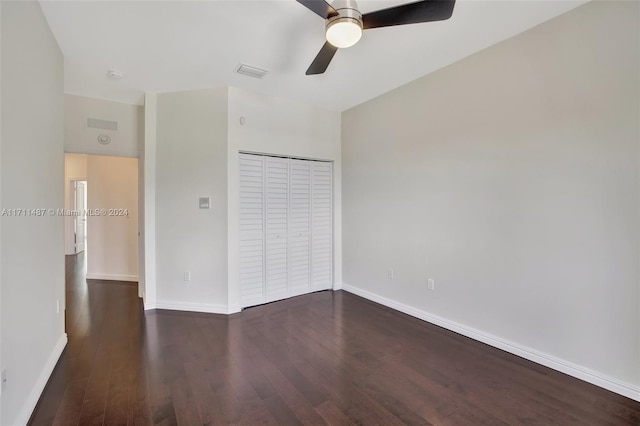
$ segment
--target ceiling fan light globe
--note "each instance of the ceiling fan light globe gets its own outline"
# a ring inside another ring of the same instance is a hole
[[[347,48],[356,44],[360,39],[362,35],[362,26],[357,20],[350,18],[342,18],[332,21],[327,25],[326,34],[326,38],[329,43],[338,48]]]

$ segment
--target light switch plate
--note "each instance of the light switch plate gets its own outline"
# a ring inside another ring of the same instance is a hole
[[[435,290],[435,283],[434,279],[431,279],[431,278],[427,280],[427,284],[428,290]]]
[[[202,209],[210,209],[211,201],[210,197],[199,197],[199,208]]]

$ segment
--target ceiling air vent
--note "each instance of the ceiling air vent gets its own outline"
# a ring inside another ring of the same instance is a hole
[[[116,131],[118,130],[118,122],[91,118],[87,118],[87,127],[91,128]]]
[[[261,78],[269,72],[266,70],[251,66],[245,64],[241,64],[236,68],[235,72],[244,75],[255,78]]]

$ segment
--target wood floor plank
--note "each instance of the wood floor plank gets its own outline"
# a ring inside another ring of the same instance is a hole
[[[149,384],[145,365],[139,364],[133,364],[129,372],[129,378],[128,411],[127,416],[129,425],[147,426],[152,424],[152,417],[149,393]]]
[[[246,413],[242,420],[237,424],[240,426],[276,426],[280,424],[277,421],[266,407],[259,410]]]
[[[327,424],[341,426],[346,426],[355,425],[355,423],[348,418],[332,401],[327,401],[316,407],[316,411],[323,417]]]
[[[107,394],[107,401],[105,409],[104,424],[109,425],[125,426],[128,424],[129,406],[129,372],[125,369],[113,369],[109,381],[109,386]]]
[[[64,392],[64,395],[53,422],[53,425],[60,426],[75,425],[79,423],[83,403],[88,380],[82,380],[69,382]],[[39,416],[37,411],[31,420],[31,424],[36,424],[40,421]]]
[[[295,426],[298,425],[304,425],[296,416],[291,410],[288,405],[284,402],[280,396],[276,395],[272,395],[264,400],[265,405],[271,414],[276,420],[278,424]]]

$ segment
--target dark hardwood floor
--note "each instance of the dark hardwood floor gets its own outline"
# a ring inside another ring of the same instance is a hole
[[[510,424],[569,425],[640,425],[640,404],[602,389],[341,291],[316,293],[258,307],[230,316],[161,311],[144,313],[137,297],[137,286],[126,283],[85,281],[82,255],[67,258],[67,330],[70,340],[31,419],[31,425],[207,425],[220,424],[261,425],[334,424],[396,425],[401,424],[499,425]]]

